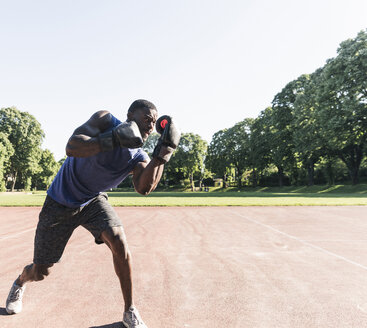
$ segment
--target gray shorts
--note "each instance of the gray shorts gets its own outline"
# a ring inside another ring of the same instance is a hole
[[[108,197],[106,193],[102,193],[85,206],[80,208],[68,208],[58,203],[48,196],[46,198],[42,209],[39,215],[39,220],[36,232],[34,246],[34,257],[33,262],[37,264],[49,264],[58,262],[62,255],[66,245],[73,232],[78,226],[82,226],[92,233],[97,244],[102,244],[101,233],[111,227],[122,226],[120,219],[112,207],[108,202]]]

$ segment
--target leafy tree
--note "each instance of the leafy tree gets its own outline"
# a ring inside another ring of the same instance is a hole
[[[350,39],[341,43],[337,51],[338,55],[334,58],[327,61],[323,71],[319,89],[317,94],[320,107],[317,118],[322,126],[322,134],[327,143],[328,148],[337,154],[342,161],[346,164],[353,184],[359,183],[359,168],[366,151],[367,125],[367,81],[366,77],[367,67],[367,30],[359,32],[355,39]]]
[[[6,182],[4,178],[4,173],[8,168],[10,162],[9,160],[12,155],[13,155],[14,151],[14,149],[4,132],[0,132],[0,191],[5,191],[6,189]]]
[[[34,186],[38,189],[48,189],[53,179],[61,166],[55,159],[53,154],[50,150],[46,149],[47,150],[42,150],[41,157],[39,163],[40,169],[41,169],[38,173],[37,172],[33,178],[34,182]]]
[[[308,185],[310,186],[314,184],[314,170],[315,164],[319,161],[321,157],[327,155],[327,150],[326,143],[321,134],[322,128],[318,119],[317,118],[317,112],[319,109],[319,105],[316,96],[319,86],[319,79],[323,69],[319,69],[310,75],[304,75],[303,86],[303,92],[298,92],[293,109],[293,119],[292,123],[293,127],[293,141],[296,154],[299,159],[307,170],[308,178]]]
[[[204,172],[204,161],[207,149],[207,142],[200,137],[199,135],[191,133],[184,133],[181,137],[180,143],[177,149],[173,155],[170,161],[167,165],[167,174],[174,174],[181,173],[184,178],[190,179],[191,188],[194,190],[194,175],[198,175],[200,179]]]
[[[227,131],[229,129],[224,129],[219,131],[214,134],[208,148],[207,155],[205,159],[205,166],[212,172],[218,176],[223,178],[223,187],[227,189],[227,176],[228,170],[231,165],[228,155],[228,146],[229,140]]]
[[[246,169],[251,168],[250,155],[250,140],[251,126],[253,122],[253,119],[247,118],[242,121],[234,125],[234,126],[227,130],[227,136],[228,140],[227,147],[227,155],[229,163],[235,168],[236,172],[236,176],[238,187],[241,187],[242,183],[242,176]]]
[[[296,167],[295,148],[293,141],[293,137],[294,127],[293,123],[294,115],[294,108],[297,95],[303,93],[306,82],[308,78],[306,75],[302,75],[297,79],[288,83],[274,98],[272,102],[272,109],[268,113],[269,131],[270,135],[268,139],[270,141],[271,155],[271,161],[278,168],[279,185],[283,186],[284,173],[287,169],[292,172],[294,172]]]
[[[229,171],[234,171],[238,186],[241,187],[243,174],[245,170],[252,167],[251,164],[254,161],[252,157],[250,139],[251,127],[255,119],[247,118],[230,128],[218,131],[214,134],[208,149],[208,153],[206,161],[206,165],[211,171],[219,176],[223,177],[224,183],[224,187],[227,187],[226,180],[227,182],[227,175]]]
[[[13,107],[8,108],[4,108],[0,110],[0,131],[3,132],[11,143],[14,149],[14,154],[9,158],[10,163],[5,174],[13,179],[11,188],[13,191],[18,176],[20,177],[25,188],[29,188],[31,176],[35,174],[39,169],[38,163],[40,159],[41,153],[40,146],[44,137],[44,133],[41,128],[40,124],[33,116],[26,112],[22,112]]]
[[[259,115],[252,123],[250,129],[249,154],[248,163],[252,170],[252,183],[255,188],[257,186],[259,177],[258,176],[270,163],[270,141],[266,138],[270,135],[266,133],[267,128],[266,123],[266,114],[264,109]]]

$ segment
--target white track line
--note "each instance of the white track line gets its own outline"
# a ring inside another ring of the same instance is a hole
[[[243,215],[237,213],[235,214],[249,221],[262,226],[285,236],[292,239],[296,240],[301,243],[308,246],[323,252],[327,254],[337,258],[343,260],[348,263],[356,266],[365,270],[367,270],[367,266],[365,266],[357,262],[348,259],[342,256],[329,251],[321,247],[312,244],[308,242],[291,235],[288,234],[270,226],[253,219],[251,219]]]
[[[350,243],[358,242],[362,242],[366,243],[367,241],[367,239],[360,240],[344,239],[312,239],[307,241],[312,242],[352,242]]]
[[[35,228],[34,227],[29,229],[21,231],[20,232],[5,236],[4,237],[0,236],[0,241],[16,237],[20,235],[31,231],[35,231]]]

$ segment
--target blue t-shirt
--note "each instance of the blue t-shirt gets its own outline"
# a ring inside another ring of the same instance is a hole
[[[138,162],[142,162],[149,159],[148,155],[141,148],[133,149],[116,147],[114,150],[107,152],[101,152],[93,156],[83,158],[71,157],[67,157],[47,192],[50,197],[62,205],[73,208],[82,206],[95,197],[101,192],[118,186],[131,172]],[[117,118],[113,117],[111,125],[107,131],[121,123]]]

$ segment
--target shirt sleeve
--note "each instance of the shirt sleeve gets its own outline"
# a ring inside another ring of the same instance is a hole
[[[132,163],[133,161],[133,167],[134,167],[138,164],[136,163],[147,161],[148,161],[149,163],[150,159],[147,153],[141,148],[139,148],[134,155],[133,158]]]

